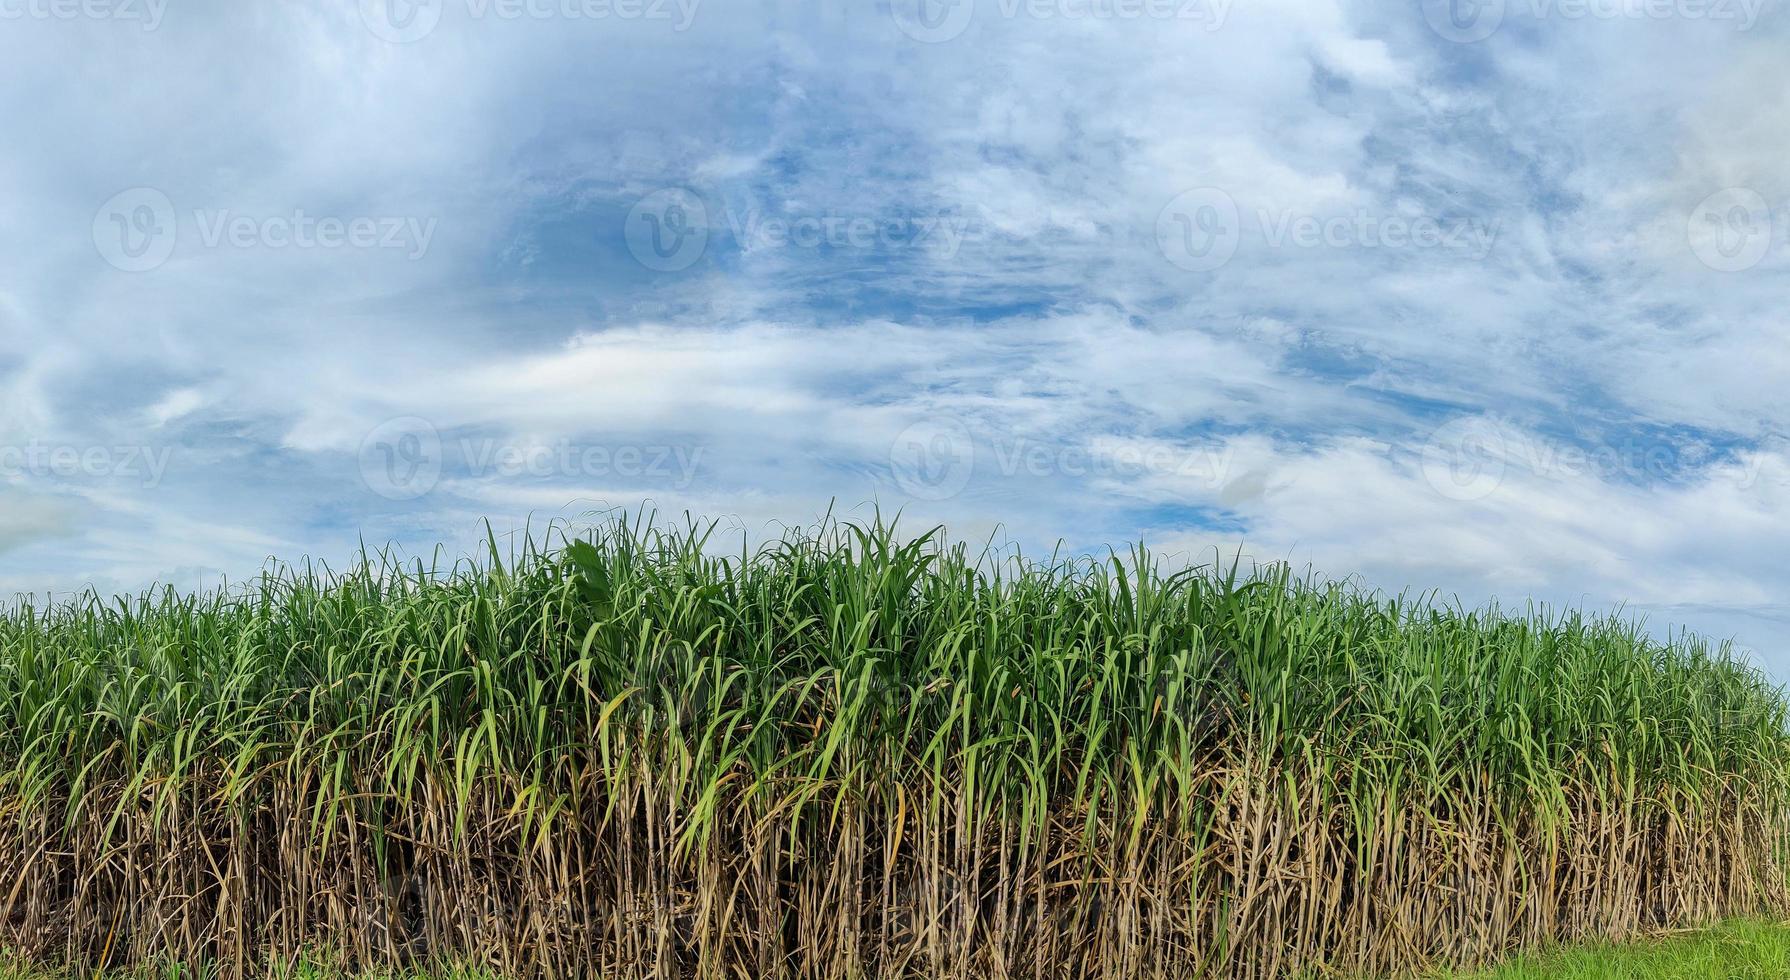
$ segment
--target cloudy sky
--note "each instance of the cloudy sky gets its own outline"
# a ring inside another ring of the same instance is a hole
[[[703,515],[759,535],[824,513],[903,509],[911,527],[945,521],[956,535],[1083,551],[1140,538],[1190,562],[1233,553],[1479,602],[1570,602],[1729,637],[1790,681],[1790,62],[1790,15],[1773,0],[954,0],[0,0],[0,591],[135,590],[159,581],[194,588],[254,574],[270,556],[348,560],[360,542],[468,548],[489,518],[500,533],[618,506]]]

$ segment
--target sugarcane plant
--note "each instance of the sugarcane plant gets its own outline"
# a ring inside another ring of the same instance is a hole
[[[1790,913],[1786,699],[1728,646],[1573,610],[1476,608],[1233,560],[1180,568],[1145,550],[1033,559],[883,522],[826,521],[750,548],[690,519],[668,527],[645,515],[518,538],[475,561],[371,553],[340,573],[317,564],[273,565],[246,586],[10,605],[0,616],[0,945],[32,961],[92,968],[181,961],[244,977],[310,956],[363,968],[459,964],[512,977],[1267,977],[1362,974],[1483,961],[1517,947],[1633,934],[1753,912]]]

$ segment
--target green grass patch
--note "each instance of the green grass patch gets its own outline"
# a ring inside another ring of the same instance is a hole
[[[1521,957],[1501,966],[1480,972],[1435,974],[1436,980],[1782,980],[1790,975],[1790,924],[1767,921],[1743,921],[1725,924],[1713,929],[1628,944],[1595,946]]]

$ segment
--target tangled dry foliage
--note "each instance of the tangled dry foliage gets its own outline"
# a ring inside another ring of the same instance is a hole
[[[560,530],[479,563],[437,568],[377,555],[349,572],[278,566],[245,588],[12,608],[0,622],[0,943],[48,965],[207,961],[236,976],[306,952],[360,967],[461,962],[519,977],[1268,977],[1477,962],[1526,944],[1613,937],[1735,914],[1787,911],[1786,706],[1779,692],[1723,649],[1688,635],[1662,643],[1631,623],[1571,613],[1476,611],[1291,575],[1285,568],[1164,570],[1149,553],[1039,561],[834,521],[723,557],[712,526],[621,520],[574,541]]]

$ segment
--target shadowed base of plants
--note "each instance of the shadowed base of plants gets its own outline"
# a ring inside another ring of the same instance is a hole
[[[1790,975],[1790,924],[1741,920],[1708,930],[1650,938],[1626,945],[1605,944],[1532,956],[1519,956],[1499,967],[1467,973],[1447,971],[1425,974],[1431,980],[1736,980],[1777,980]],[[315,964],[301,964],[286,968],[275,967],[266,974],[267,980],[505,980],[496,974],[475,970],[443,969],[420,972],[351,972]],[[219,975],[218,969],[169,966],[93,975],[84,980],[211,980]],[[75,980],[70,974],[45,972],[0,956],[0,980]]]
[[[252,975],[316,950],[354,970],[466,962],[508,977],[1282,977],[1306,971],[1351,974],[1487,962],[1518,948],[1629,937],[1730,916],[1790,913],[1790,743],[1782,694],[1730,654],[1691,635],[1660,643],[1634,624],[1567,613],[1474,611],[1292,575],[1285,568],[1165,570],[1147,553],[1038,562],[833,522],[724,558],[708,526],[669,531],[617,521],[582,541],[521,542],[518,554],[440,569],[381,555],[344,574],[278,567],[246,591],[20,607],[0,618],[0,942],[39,963],[115,967],[167,961],[214,962],[223,976]]]
[[[1743,921],[1700,932],[1651,939],[1624,946],[1605,945],[1517,958],[1501,967],[1480,972],[1435,974],[1437,980],[1779,980],[1790,975],[1790,925],[1776,922]]]

